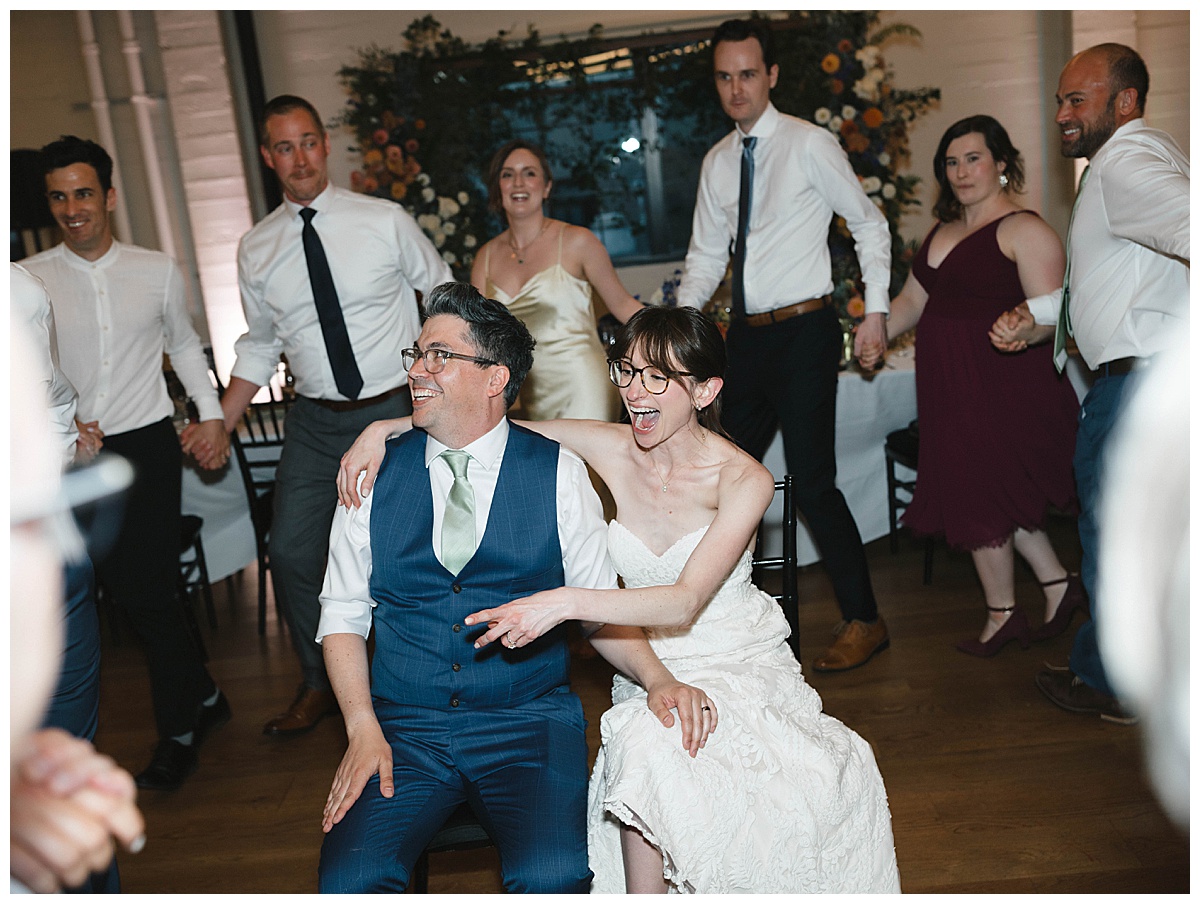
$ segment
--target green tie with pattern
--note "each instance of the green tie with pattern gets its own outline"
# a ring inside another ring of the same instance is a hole
[[[446,450],[441,455],[448,465],[455,479],[448,496],[442,528],[441,559],[446,569],[453,574],[458,574],[471,558],[476,550],[475,529],[475,501],[473,489],[467,478],[467,467],[471,456],[463,450]]]
[[[1067,257],[1062,289],[1060,309],[1054,339],[1054,363],[1059,373],[1063,372],[1068,356],[1065,349],[1067,336],[1073,336],[1073,330],[1070,322],[1069,305],[1069,287],[1071,264],[1070,244],[1074,220],[1082,190],[1090,169],[1090,164],[1082,173],[1067,233]]]

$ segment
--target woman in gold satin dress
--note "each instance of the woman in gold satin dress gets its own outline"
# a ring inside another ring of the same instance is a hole
[[[506,143],[493,157],[489,170],[489,207],[506,217],[508,228],[481,248],[472,269],[471,282],[485,296],[500,301],[525,323],[537,342],[534,365],[519,396],[521,409],[527,419],[585,418],[612,421],[619,415],[619,398],[607,379],[607,360],[598,338],[592,303],[593,288],[608,309],[622,324],[643,306],[623,288],[603,243],[588,229],[545,217],[542,207],[552,188],[551,170],[542,149],[521,139]]]

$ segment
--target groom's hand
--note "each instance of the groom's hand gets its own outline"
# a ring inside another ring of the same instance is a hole
[[[359,797],[371,777],[377,773],[380,777],[380,793],[387,798],[393,797],[394,785],[392,766],[392,752],[377,721],[371,719],[371,723],[353,727],[348,726],[349,746],[337,770],[323,812],[322,829],[327,833],[340,821]]]
[[[701,689],[675,681],[647,690],[647,706],[659,719],[665,727],[671,727],[675,722],[670,710],[675,709],[679,716],[683,746],[693,758],[705,746],[708,736],[716,729],[718,720],[716,704]]]

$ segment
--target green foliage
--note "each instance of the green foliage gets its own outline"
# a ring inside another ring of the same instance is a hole
[[[404,31],[405,49],[397,52],[373,46],[360,51],[357,62],[338,71],[350,99],[338,121],[353,130],[364,167],[353,175],[352,188],[402,202],[435,240],[461,279],[468,274],[474,251],[490,234],[484,180],[491,153],[518,132],[545,147],[558,179],[585,191],[611,190],[598,175],[608,171],[604,136],[653,108],[661,118],[684,117],[696,125],[675,141],[671,151],[697,161],[730,127],[713,90],[708,40],[665,33],[628,41],[607,40],[598,24],[582,39],[545,42],[532,27],[524,36],[501,32],[478,47],[465,44],[429,15],[415,21]],[[908,157],[908,128],[939,96],[938,89],[897,90],[878,46],[889,37],[919,37],[913,28],[899,23],[870,35],[879,18],[871,11],[792,12],[772,23],[781,78],[771,97],[777,107],[837,133],[867,193],[886,215],[893,233],[893,293],[903,285],[914,249],[900,238],[898,228],[903,211],[915,203],[916,178],[896,172]],[[844,316],[861,316],[859,270],[844,223],[835,221],[830,230],[836,298]]]

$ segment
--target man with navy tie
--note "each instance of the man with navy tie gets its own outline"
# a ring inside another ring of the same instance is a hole
[[[396,353],[412,342],[420,328],[416,292],[427,294],[434,286],[452,279],[452,272],[410,215],[398,204],[331,186],[326,168],[331,142],[314,107],[301,97],[281,95],[266,103],[260,122],[261,155],[280,181],[285,201],[247,233],[238,246],[238,277],[248,331],[234,344],[237,357],[222,404],[226,429],[233,430],[257,391],[275,374],[282,352],[287,358],[298,396],[287,417],[283,452],[276,478],[269,556],[276,603],[287,622],[303,678],[292,704],[267,722],[263,732],[276,738],[304,734],[337,708],[315,638],[330,526],[336,506],[336,477],[339,460],[362,429],[375,420],[406,415],[410,410],[404,371],[397,366]]]
[[[600,504],[581,460],[549,439],[509,423],[505,415],[532,363],[533,340],[525,326],[503,306],[461,283],[438,286],[425,302],[427,318],[416,346],[403,352],[413,398],[413,430],[391,441],[373,490],[358,508],[339,509],[332,530],[318,636],[350,740],[326,804],[319,884],[322,892],[404,891],[415,860],[455,807],[468,801],[498,847],[505,888],[511,892],[588,892],[590,883],[586,840],[587,748],[581,702],[569,687],[565,625],[518,649],[514,637],[476,651],[474,642],[487,626],[466,627],[466,615],[532,593],[564,585],[615,588]],[[648,689],[648,704],[665,726],[673,723],[670,708],[678,710],[685,745],[699,743],[698,690],[678,683],[654,655],[640,628],[605,626],[591,640],[608,661]],[[374,627],[375,654],[369,667],[366,638]]]

